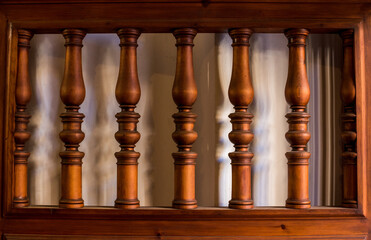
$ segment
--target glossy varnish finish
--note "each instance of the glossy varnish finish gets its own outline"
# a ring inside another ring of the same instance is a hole
[[[340,29],[351,28],[362,19],[362,14],[368,11],[366,4],[355,1],[340,1],[335,4],[327,2],[315,3],[311,0],[263,1],[252,1],[248,3],[241,1],[224,1],[202,0],[190,1],[186,0],[162,2],[152,1],[137,1],[130,3],[123,3],[124,1],[106,1],[99,3],[88,4],[84,1],[79,0],[59,1],[53,1],[53,3],[41,4],[33,4],[31,12],[28,4],[2,4],[1,8],[14,23],[14,26],[38,30],[38,32],[56,32],[61,28],[70,27],[83,28],[91,32],[116,32],[117,28],[128,27],[135,27],[140,28],[142,32],[169,32],[173,29],[185,27],[197,27],[198,32],[225,32],[229,28],[242,28],[246,27],[253,28],[254,32],[271,32],[282,33],[285,28],[309,28],[314,32],[336,32]],[[28,2],[35,2],[31,0],[24,0]],[[68,11],[68,18],[65,16]]]
[[[229,208],[245,209],[252,208],[253,204],[251,186],[251,169],[253,153],[249,152],[249,146],[254,136],[250,129],[250,125],[252,121],[253,115],[248,111],[248,107],[251,103],[254,97],[254,93],[250,75],[249,56],[249,39],[252,33],[250,29],[242,28],[244,29],[232,29],[229,33],[233,41],[233,63],[231,80],[228,91],[229,99],[234,106],[235,112],[229,115],[232,125],[232,130],[229,134],[230,141],[234,144],[235,151],[228,154],[231,159],[232,169],[232,198],[229,202]]]
[[[306,151],[307,144],[311,136],[307,128],[310,116],[306,111],[306,105],[308,104],[310,96],[310,90],[306,72],[305,57],[305,46],[306,38],[309,33],[307,29],[290,29],[284,32],[288,39],[289,55],[289,63],[288,76],[285,89],[285,94],[286,100],[292,111],[286,115],[289,125],[289,130],[286,134],[286,138],[289,143],[292,150],[286,153],[288,161],[288,198],[286,201],[286,207],[291,208],[310,208],[309,191],[308,168],[310,153]]]
[[[85,97],[85,87],[83,81],[81,55],[82,41],[86,34],[84,31],[77,29],[67,29],[62,32],[65,39],[66,54],[64,76],[60,91],[61,99],[65,106],[66,112],[60,115],[63,123],[63,129],[59,136],[65,145],[65,151],[60,153],[62,167],[61,192],[61,198],[59,204],[60,207],[67,208],[78,208],[83,207],[84,203],[82,196],[82,158],[84,157],[84,153],[78,150],[79,145],[83,140],[85,135],[81,130],[81,125],[83,121],[84,115],[78,111]]]
[[[121,151],[116,153],[115,155],[117,159],[117,198],[115,202],[115,207],[129,209],[139,207],[139,202],[137,195],[138,159],[141,153],[134,151],[135,144],[140,140],[140,134],[137,130],[137,125],[140,115],[134,111],[135,107],[139,100],[141,92],[138,78],[136,50],[137,46],[137,40],[140,35],[139,30],[130,28],[131,29],[121,29],[117,32],[120,39],[121,54],[120,61],[120,67],[118,79],[116,87],[116,101],[120,104],[121,112],[116,114],[117,121],[119,124],[119,130],[115,135],[116,140],[120,143]]]
[[[5,37],[0,37],[0,96],[4,104],[0,104],[0,132],[1,174],[0,183],[1,199],[0,232],[5,239],[57,239],[61,238],[82,239],[99,239],[103,236],[108,239],[220,239],[367,239],[370,231],[371,199],[369,192],[371,184],[371,144],[371,94],[371,71],[369,67],[371,63],[371,3],[367,0],[301,0],[266,0],[257,2],[252,0],[224,1],[185,0],[181,2],[162,0],[158,2],[151,0],[126,1],[80,0],[51,0],[47,2],[39,0],[19,0],[15,1],[0,2],[0,35]],[[355,75],[356,88],[357,130],[357,208],[322,208],[298,209],[276,208],[254,208],[248,211],[233,210],[224,208],[199,208],[188,211],[165,208],[142,208],[131,210],[113,208],[89,207],[78,209],[70,209],[44,206],[16,208],[12,207],[14,188],[14,146],[15,92],[18,37],[16,33],[18,29],[29,29],[35,33],[56,33],[65,28],[83,28],[89,32],[117,32],[118,28],[129,27],[141,28],[141,32],[169,32],[186,26],[195,27],[200,32],[226,32],[230,28],[250,28],[257,32],[281,32],[288,28],[308,28],[314,33],[338,33],[346,29],[354,29]]]
[[[14,140],[15,142],[14,165],[14,194],[13,203],[14,207],[24,207],[29,205],[29,201],[27,191],[27,170],[28,158],[30,154],[29,152],[25,151],[25,144],[30,137],[30,132],[27,131],[27,125],[31,116],[25,112],[28,103],[31,97],[31,88],[29,75],[28,64],[30,41],[33,35],[30,31],[24,30],[18,30],[18,71],[17,76],[15,97],[16,101],[15,126]]]
[[[342,135],[343,151],[342,155],[343,173],[343,196],[342,207],[357,207],[357,159],[356,140],[357,136],[356,129],[356,113],[355,109],[356,91],[355,81],[354,60],[354,37],[353,30],[347,30],[341,33],[341,36],[343,40],[343,69],[341,89],[341,98],[343,103],[342,126]]]
[[[173,99],[177,106],[180,112],[173,114],[174,121],[176,126],[175,132],[173,132],[172,137],[178,148],[178,152],[173,153],[174,163],[174,195],[173,208],[189,209],[196,208],[197,204],[195,197],[195,168],[197,153],[191,151],[192,145],[197,140],[197,133],[193,130],[197,115],[191,112],[192,106],[196,100],[197,96],[197,87],[194,79],[193,62],[193,55],[192,51],[193,45],[193,40],[197,33],[196,29],[188,28],[174,30],[173,34],[176,38],[177,54],[176,73],[172,90]]]

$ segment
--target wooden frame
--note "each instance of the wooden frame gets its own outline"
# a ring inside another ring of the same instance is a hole
[[[61,240],[67,238],[84,239],[222,239],[227,236],[231,239],[367,239],[371,226],[369,222],[371,211],[371,195],[368,191],[371,184],[371,94],[371,48],[371,2],[367,0],[300,0],[264,0],[259,2],[251,0],[237,0],[232,3],[221,0],[185,0],[181,2],[164,0],[123,1],[83,0],[39,0],[3,0],[0,4],[0,77],[0,130],[1,168],[0,201],[1,207],[0,232],[5,239],[48,239],[52,235],[59,235]],[[55,207],[42,207],[12,208],[13,158],[14,142],[13,138],[15,106],[14,92],[17,61],[17,30],[22,28],[31,30],[35,33],[59,33],[66,28],[82,28],[88,33],[114,32],[121,27],[136,27],[145,32],[170,32],[175,28],[192,27],[201,32],[227,32],[228,28],[247,27],[257,32],[282,32],[288,28],[310,28],[311,33],[338,32],[345,29],[355,29],[355,53],[357,117],[358,183],[358,208],[329,208],[323,207],[307,209],[267,208],[256,208],[248,210],[234,210],[222,208],[200,208],[193,210],[182,210],[167,208],[141,208],[132,210],[105,208],[62,209]]]

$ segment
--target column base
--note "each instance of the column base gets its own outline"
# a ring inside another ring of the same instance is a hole
[[[84,207],[84,203],[83,199],[61,199],[59,202],[59,207],[62,208],[80,208]]]
[[[26,207],[29,206],[29,199],[27,198],[14,198],[13,201],[13,206],[16,208]]]
[[[342,207],[349,208],[357,208],[358,206],[357,201],[353,200],[343,200],[342,205]]]
[[[229,203],[229,208],[238,209],[251,209],[255,206],[253,204],[253,200],[230,200]]]
[[[286,208],[302,209],[306,209],[311,208],[311,204],[310,200],[288,200],[290,199],[286,200]]]
[[[116,208],[127,209],[134,209],[139,207],[140,206],[139,201],[138,199],[131,199],[133,200],[126,199],[128,200],[121,199],[117,199],[115,202],[115,206]]]
[[[181,209],[193,209],[197,208],[197,201],[195,200],[174,200],[172,204],[173,209],[174,208]]]

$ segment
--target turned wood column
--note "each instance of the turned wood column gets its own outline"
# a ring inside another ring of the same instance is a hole
[[[172,136],[178,148],[178,152],[172,154],[174,161],[175,168],[174,177],[174,194],[173,207],[183,209],[192,209],[197,207],[197,202],[195,198],[195,166],[197,153],[191,151],[192,145],[197,138],[197,133],[193,130],[197,115],[191,112],[192,107],[197,97],[197,87],[194,79],[192,50],[193,46],[193,40],[197,33],[195,29],[190,28],[176,29],[173,33],[176,39],[177,53],[176,73],[172,91],[173,99],[177,106],[180,112],[173,114],[176,129]]]
[[[248,111],[248,107],[252,102],[254,95],[253,87],[251,82],[249,60],[249,39],[252,33],[250,29],[244,28],[239,29],[232,29],[229,33],[233,41],[233,63],[231,81],[229,87],[228,93],[230,101],[234,106],[235,112],[229,115],[232,125],[232,130],[229,134],[230,141],[234,144],[235,151],[228,154],[231,159],[232,169],[232,198],[229,202],[229,208],[245,209],[253,208],[253,203],[251,189],[251,162],[253,155],[249,150],[249,146],[254,136],[250,129],[250,125],[252,121],[253,115]]]
[[[121,54],[120,59],[120,68],[115,93],[117,102],[120,104],[121,112],[116,114],[117,121],[119,125],[119,129],[114,136],[120,144],[121,151],[115,153],[117,160],[117,198],[115,202],[115,207],[129,209],[139,207],[139,201],[137,195],[138,159],[141,153],[134,151],[135,144],[140,140],[140,134],[137,130],[137,125],[140,115],[134,111],[135,107],[139,100],[141,92],[138,78],[137,67],[137,57],[136,52],[137,44],[137,40],[140,35],[139,30],[131,28],[126,29],[121,29],[117,32],[120,39]]]
[[[310,208],[308,177],[308,167],[310,154],[307,150],[307,144],[311,136],[307,129],[307,125],[309,121],[310,115],[305,111],[310,98],[310,89],[307,78],[305,59],[305,42],[308,35],[309,31],[305,29],[290,29],[284,32],[288,39],[289,55],[289,63],[288,76],[285,91],[286,102],[290,105],[291,112],[286,115],[289,125],[289,130],[286,134],[286,138],[289,143],[292,150],[286,154],[288,161],[288,198],[286,201],[286,207],[291,208]]]
[[[342,126],[342,138],[343,150],[342,154],[343,176],[343,196],[342,207],[357,207],[357,156],[356,139],[357,135],[356,130],[356,112],[355,108],[356,94],[355,81],[354,58],[354,37],[353,30],[347,30],[341,33],[341,36],[343,40],[343,68],[341,88],[341,98],[343,103]]]
[[[59,153],[62,160],[61,198],[59,204],[60,207],[69,208],[78,208],[83,207],[84,203],[82,197],[82,158],[84,157],[84,153],[78,150],[80,144],[83,140],[85,135],[81,130],[81,126],[84,116],[85,115],[79,112],[79,106],[83,103],[85,96],[85,88],[82,73],[81,51],[82,47],[82,41],[86,34],[84,31],[77,29],[67,29],[62,32],[65,39],[66,52],[64,76],[60,91],[61,100],[65,105],[66,112],[60,115],[63,125],[63,129],[60,134],[60,138],[64,143],[65,151]]]
[[[15,123],[15,129],[14,138],[15,142],[14,165],[14,190],[13,207],[24,207],[29,205],[29,201],[27,191],[27,170],[28,158],[30,154],[29,152],[25,151],[25,145],[30,137],[30,132],[27,131],[27,125],[31,116],[25,112],[27,104],[28,104],[31,98],[31,90],[28,67],[30,42],[33,35],[30,31],[24,30],[18,30],[18,67],[16,84],[15,95],[16,104]]]

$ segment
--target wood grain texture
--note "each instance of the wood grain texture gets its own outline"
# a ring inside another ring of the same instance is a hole
[[[30,41],[33,35],[30,31],[24,30],[18,30],[18,67],[15,96],[16,100],[15,127],[14,139],[15,143],[14,164],[14,194],[13,203],[14,207],[24,207],[29,205],[27,177],[28,169],[27,171],[28,160],[30,153],[25,150],[25,145],[31,135],[29,131],[27,131],[27,125],[31,116],[26,112],[26,108],[31,98],[31,87],[28,67],[29,69],[28,61],[29,55]]]
[[[288,39],[289,55],[289,63],[288,76],[285,89],[285,97],[287,102],[290,106],[292,112],[286,115],[289,125],[289,131],[285,134],[286,138],[289,143],[292,150],[286,153],[288,161],[288,198],[286,201],[286,207],[291,208],[310,208],[309,189],[308,168],[310,153],[306,151],[307,145],[310,138],[310,133],[307,129],[310,115],[306,111],[306,107],[309,101],[310,95],[310,90],[306,72],[305,57],[305,42],[309,31],[305,29],[289,29],[284,33]]]
[[[303,219],[299,220],[291,219],[273,219],[227,220],[211,221],[213,220],[193,220],[189,221],[185,220],[172,221],[166,220],[155,220],[149,219],[137,221],[129,220],[124,221],[90,220],[76,220],[72,221],[67,219],[8,219],[4,227],[5,233],[22,234],[53,234],[58,235],[62,234],[79,235],[100,235],[113,236],[117,235],[126,236],[156,236],[159,238],[169,236],[221,236],[225,237],[234,236],[257,236],[261,237],[280,236],[284,237],[289,236],[312,236],[319,237],[331,235],[344,236],[351,236],[355,237],[364,236],[368,224],[360,219]]]
[[[249,56],[249,39],[252,33],[250,29],[245,28],[241,29],[232,29],[229,33],[233,41],[233,61],[232,74],[228,92],[229,98],[234,107],[235,112],[229,115],[232,125],[232,130],[229,134],[230,141],[234,144],[235,151],[228,154],[231,159],[232,169],[232,198],[229,202],[229,208],[245,209],[249,209],[253,207],[251,183],[251,169],[253,154],[249,150],[249,146],[254,136],[250,129],[250,125],[252,121],[253,115],[248,111],[248,107],[252,102],[254,94],[250,73]]]
[[[167,220],[171,221],[186,220],[236,220],[259,219],[309,219],[318,218],[316,219],[337,218],[341,219],[348,218],[362,218],[357,209],[351,208],[319,207],[315,207],[307,209],[290,209],[282,207],[270,208],[256,207],[247,211],[239,211],[228,208],[212,207],[199,207],[191,211],[179,209],[159,207],[142,207],[134,210],[126,209],[120,209],[109,207],[91,207],[87,206],[80,209],[71,209],[61,208],[54,206],[33,206],[26,208],[14,208],[9,212],[7,216],[14,218],[24,217],[29,218],[36,218],[57,219],[62,218],[75,219],[124,220]]]
[[[369,66],[371,65],[371,14],[365,18],[364,22],[360,23],[359,27],[355,29],[355,37],[354,41],[355,53],[356,87],[357,137],[357,181],[358,209],[361,209],[368,218],[371,216],[371,195],[370,191],[371,187],[371,161],[370,163],[371,155],[371,114],[370,110],[371,102],[371,70]],[[368,223],[368,237],[370,237],[371,229],[371,220]]]
[[[356,127],[356,114],[355,105],[356,95],[354,60],[354,37],[353,30],[347,30],[341,33],[341,36],[343,40],[343,69],[341,89],[341,97],[343,105],[342,124],[342,138],[343,150],[342,154],[343,176],[343,196],[342,207],[357,207],[357,163],[356,140],[357,136]]]
[[[5,234],[33,234],[37,237],[53,234],[69,236],[103,236],[111,240],[112,235],[130,239],[219,239],[261,239],[365,239],[371,228],[368,218],[371,214],[371,195],[367,192],[371,184],[371,149],[371,119],[370,115],[371,97],[370,71],[371,57],[371,30],[370,3],[366,1],[344,1],[330,0],[314,3],[310,0],[292,1],[278,0],[273,3],[264,0],[259,2],[243,2],[239,0],[232,2],[214,1],[169,3],[161,1],[142,3],[137,2],[125,3],[114,0],[109,2],[97,0],[90,2],[80,0],[71,5],[71,1],[48,3],[23,0],[9,1],[0,3],[0,34],[7,37],[0,37],[0,90],[5,104],[0,104],[0,138],[2,158],[0,164],[2,174],[0,187],[1,191],[2,211],[6,218],[0,219],[0,232]],[[71,209],[52,207],[43,207],[11,208],[13,185],[13,140],[17,51],[17,34],[5,34],[9,18],[9,28],[28,28],[37,33],[57,33],[66,28],[83,28],[89,32],[114,32],[123,27],[133,27],[140,28],[141,32],[171,32],[174,28],[192,27],[197,28],[198,32],[225,32],[230,28],[250,28],[256,32],[281,32],[287,28],[307,28],[314,32],[337,32],[351,28],[355,31],[355,50],[357,131],[357,182],[358,208],[337,208],[283,209],[268,208],[264,209],[255,208],[247,211],[227,209],[210,209],[200,208],[188,211],[177,209],[158,208],[129,210],[113,208],[93,208]],[[8,49],[7,57],[2,54]]]
[[[89,32],[109,32],[114,33],[118,29],[124,27],[135,27],[140,28],[142,32],[170,32],[174,29],[186,26],[197,28],[199,32],[227,32],[229,28],[238,28],[249,27],[255,32],[281,32],[288,28],[310,28],[312,32],[325,32],[331,30],[337,33],[339,29],[352,28],[362,20],[362,16],[370,10],[370,4],[349,2],[345,2],[333,4],[329,3],[278,2],[276,3],[258,2],[244,3],[210,2],[206,5],[200,2],[144,3],[133,3],[102,2],[93,4],[84,3],[64,4],[60,3],[38,4],[5,4],[1,6],[4,12],[17,28],[27,28],[37,32],[57,32],[65,28],[82,28]],[[64,14],[68,12],[68,17]]]
[[[94,236],[84,235],[86,236],[66,235],[59,236],[53,235],[29,235],[21,234],[17,235],[12,234],[8,235],[5,235],[5,240],[41,240],[48,239],[61,240],[70,239],[83,240],[87,239],[92,240],[108,239],[115,240],[159,240],[157,239],[166,240],[199,240],[197,239],[206,240],[225,240],[226,238],[229,240],[271,240],[269,239],[280,240],[292,239],[299,240],[309,239],[334,240],[364,240],[368,238],[365,236],[357,236],[359,237],[351,236],[340,236],[336,235],[328,236],[296,236],[288,237],[276,236],[262,237],[254,236],[250,237],[242,236],[227,236],[229,237],[221,236],[184,236],[162,236],[158,237],[142,236],[131,236],[127,237],[125,236],[103,236],[105,235],[98,236]]]
[[[197,115],[191,112],[192,106],[196,100],[197,96],[197,87],[194,79],[193,62],[193,55],[192,51],[193,45],[193,40],[197,33],[196,29],[188,28],[177,29],[172,33],[176,39],[177,54],[176,71],[172,91],[172,97],[180,112],[173,114],[174,122],[177,129],[173,132],[172,137],[178,148],[178,152],[173,153],[174,163],[174,199],[172,204],[174,208],[189,209],[197,208],[197,202],[195,198],[195,168],[197,153],[191,151],[192,145],[197,140],[197,133],[193,130]]]
[[[8,38],[4,37],[0,37],[0,79],[4,80],[0,81],[0,101],[5,104],[0,104],[0,175],[1,173],[0,180],[0,226],[4,225],[3,224],[3,218],[4,210],[7,200],[6,196],[7,196],[6,192],[7,186],[5,185],[3,180],[5,176],[11,179],[8,174],[4,171],[5,169],[6,162],[10,162],[7,157],[6,144],[4,140],[7,136],[6,119],[7,114],[9,105],[7,99],[7,93],[9,89],[7,87],[7,59],[9,55],[7,53],[8,42]],[[8,36],[7,25],[7,20],[3,13],[0,12],[0,36]],[[2,236],[2,227],[0,227],[0,233]],[[13,94],[13,98],[15,102],[15,100]]]
[[[138,185],[138,159],[141,153],[134,151],[135,144],[140,140],[140,134],[137,130],[137,125],[140,115],[134,111],[135,107],[139,100],[141,92],[139,82],[137,70],[137,58],[136,54],[137,40],[140,35],[139,30],[130,28],[131,29],[121,29],[117,32],[120,39],[121,54],[120,59],[120,68],[115,93],[117,101],[120,105],[121,111],[116,116],[119,126],[119,130],[115,135],[116,140],[120,143],[121,151],[116,153],[117,163],[117,198],[115,202],[115,207],[131,209],[139,207],[139,201],[137,197]]]
[[[174,3],[178,1],[172,0],[108,0],[110,1],[104,0],[4,0],[0,3],[5,4],[31,4],[40,3],[44,4],[57,3],[75,3],[73,4],[80,3],[116,3],[149,3],[153,2]],[[369,3],[369,0],[262,0],[258,2],[273,3]],[[182,0],[183,3],[201,3],[205,6],[209,5],[208,4],[217,2],[220,3],[228,3],[228,0],[207,0],[209,1],[201,0]],[[250,2],[254,3],[258,1],[255,0],[234,0],[235,3],[240,2],[244,2],[248,3]]]
[[[3,141],[5,151],[4,152],[4,160],[3,164],[4,168],[3,170],[4,186],[2,197],[3,197],[3,214],[13,208],[12,202],[14,198],[14,155],[15,145],[14,138],[16,103],[15,98],[16,90],[16,86],[18,66],[18,30],[7,24],[7,53],[6,70],[5,91],[6,89],[5,98],[6,98],[5,103],[6,108],[4,114],[4,143]]]
[[[83,140],[85,135],[81,130],[81,125],[83,121],[84,115],[78,111],[85,97],[85,87],[83,81],[81,55],[82,41],[86,34],[84,31],[77,29],[67,29],[62,32],[65,39],[66,55],[64,76],[60,91],[61,100],[65,105],[66,112],[60,115],[63,125],[63,129],[59,136],[65,145],[65,151],[59,153],[62,160],[61,198],[59,202],[59,206],[65,208],[78,208],[83,207],[84,203],[82,196],[82,158],[84,157],[84,153],[78,150],[79,145]]]

